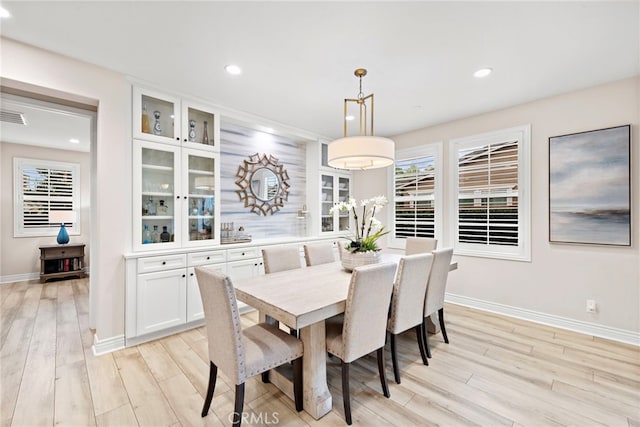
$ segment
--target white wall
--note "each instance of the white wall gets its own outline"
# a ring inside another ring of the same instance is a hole
[[[124,335],[124,269],[123,254],[130,250],[131,217],[131,93],[130,84],[123,75],[7,39],[2,38],[0,48],[2,52],[2,71],[3,85],[12,82],[21,89],[91,105],[97,105],[97,133],[95,145],[92,149],[92,170],[93,176],[92,205],[91,254],[91,271],[90,282],[93,305],[92,321],[99,339],[103,340]],[[6,221],[6,212],[2,221]]]
[[[554,97],[395,136],[396,149],[443,141],[445,164],[449,157],[448,140],[530,123],[532,131],[532,243],[531,247],[532,259],[531,263],[458,256],[459,270],[451,273],[447,289],[449,293],[477,300],[543,313],[549,318],[560,316],[560,324],[567,324],[568,319],[613,329],[613,334],[627,332],[640,343],[640,266],[639,246],[640,242],[638,180],[640,165],[640,151],[637,138],[640,115],[640,76],[560,96]],[[632,124],[632,247],[614,247],[552,244],[548,242],[548,137],[625,124]],[[385,183],[386,171],[368,171],[355,174],[356,197],[363,198],[379,194]],[[598,313],[586,313],[586,299],[595,299],[598,305]],[[451,214],[447,196],[444,201],[445,211],[445,229],[449,231]],[[445,195],[450,187],[448,167],[445,171]],[[451,245],[445,230],[445,239],[442,246]]]
[[[0,142],[0,208],[3,214],[0,220],[0,279],[7,281],[15,281],[38,277],[40,270],[40,258],[39,246],[55,244],[56,236],[32,237],[14,237],[14,211],[13,158],[18,157],[45,160],[62,161],[80,164],[80,203],[81,235],[70,234],[70,243],[84,243],[86,260],[89,261],[90,209],[90,158],[89,153],[75,151],[57,150],[40,147]]]

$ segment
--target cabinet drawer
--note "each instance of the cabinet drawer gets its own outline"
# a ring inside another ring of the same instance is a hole
[[[142,258],[138,259],[137,270],[138,274],[164,270],[180,268],[186,267],[186,254],[177,254],[175,255],[170,255]]]
[[[220,263],[226,261],[226,251],[221,250],[219,251],[212,251],[189,253],[188,256],[188,266],[197,266],[215,263]]]
[[[84,253],[84,247],[77,246],[75,247],[52,247],[42,250],[41,257],[43,259],[55,259],[75,257],[82,257]]]
[[[227,261],[233,261],[259,257],[260,253],[259,249],[254,247],[246,248],[228,249],[227,252]]]

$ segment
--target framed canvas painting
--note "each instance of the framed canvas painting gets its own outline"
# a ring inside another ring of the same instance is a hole
[[[630,125],[616,127],[552,137],[549,138],[549,242],[631,246],[631,183],[630,156],[631,152]]]

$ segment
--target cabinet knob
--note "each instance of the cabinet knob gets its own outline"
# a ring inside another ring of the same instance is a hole
[[[164,261],[163,260],[162,265],[166,265],[166,261]]]
[[[194,273],[190,273],[190,276],[194,276]]]
[[[187,139],[185,138],[184,137],[183,142],[187,142]]]
[[[175,197],[179,200],[180,198],[179,194],[178,196]]]
[[[242,256],[245,256],[245,253],[243,251]]]
[[[183,273],[182,278],[185,278],[187,276],[184,274]]]
[[[180,138],[178,137],[175,138],[177,139],[175,140],[180,141]]]
[[[188,197],[186,196],[182,197],[186,200]]]
[[[210,258],[210,256],[207,256],[206,259],[209,260]]]
[[[61,254],[65,254],[65,253],[64,249],[62,252],[61,250]]]

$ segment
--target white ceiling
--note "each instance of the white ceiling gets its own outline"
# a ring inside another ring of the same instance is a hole
[[[13,16],[2,21],[0,35],[127,74],[179,94],[198,97],[229,108],[250,113],[332,138],[342,136],[342,99],[356,97],[359,88],[352,71],[361,66],[370,72],[364,80],[364,93],[376,93],[376,134],[387,136],[640,74],[640,1],[578,2],[226,2],[146,1],[100,2],[88,1],[2,2]],[[476,68],[491,66],[495,72],[484,80],[471,77]],[[222,67],[233,62],[245,70],[241,76],[227,76]]]
[[[3,93],[0,99],[0,107],[3,112],[19,113],[24,119],[24,123],[12,123],[4,121],[0,121],[0,134],[2,142],[32,145],[67,150],[89,152],[91,145],[91,138],[94,131],[95,113],[88,111],[47,102]]]

